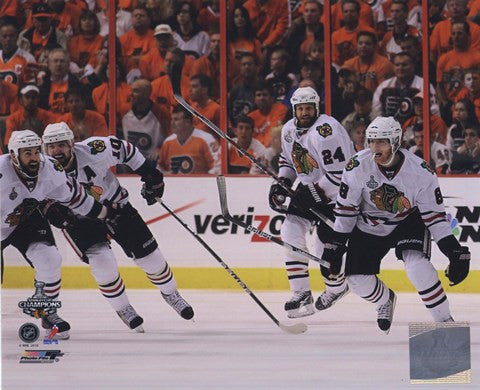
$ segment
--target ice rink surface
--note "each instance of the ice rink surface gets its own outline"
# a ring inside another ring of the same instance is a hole
[[[296,320],[288,320],[283,311],[283,304],[289,297],[289,292],[269,292],[256,294],[278,319],[285,323],[304,322],[309,327],[306,333],[299,335],[286,334],[276,326],[245,292],[183,290],[182,294],[195,308],[195,322],[182,320],[162,299],[159,292],[154,290],[128,290],[131,303],[144,319],[145,334],[138,334],[128,330],[97,290],[63,290],[61,315],[72,325],[71,338],[56,345],[43,345],[40,337],[37,349],[59,349],[65,354],[52,364],[18,364],[24,349],[17,330],[24,322],[41,322],[24,315],[18,307],[18,302],[32,295],[32,290],[2,290],[2,389],[9,389],[223,389],[395,389],[414,388],[425,389],[480,388],[480,295],[449,294],[452,313],[456,321],[470,321],[472,383],[465,385],[410,385],[409,371],[408,322],[428,322],[431,318],[416,294],[399,294],[392,329],[388,336],[377,329],[375,307],[350,294],[330,310]]]

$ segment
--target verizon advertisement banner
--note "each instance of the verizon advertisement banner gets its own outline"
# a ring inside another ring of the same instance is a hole
[[[284,266],[284,248],[246,231],[223,218],[221,213],[215,177],[167,177],[166,182],[166,190],[163,200],[193,229],[232,267],[271,267],[278,268]],[[130,200],[147,222],[170,265],[174,267],[209,267],[219,265],[186,229],[185,230],[159,203],[148,207],[140,195],[141,182],[138,177],[120,177],[121,184],[129,191]],[[440,178],[440,183],[453,233],[464,244],[469,246],[474,260],[480,258],[480,180],[476,178]],[[255,177],[227,177],[227,191],[230,214],[272,235],[279,236],[282,222],[284,217],[270,210],[268,203],[268,191],[272,182],[271,178]],[[76,266],[82,264],[59,230],[54,229],[58,246],[66,266]],[[26,265],[21,256],[14,248],[10,247],[4,251],[6,265]],[[444,268],[448,261],[433,243],[432,263],[439,268]],[[131,259],[127,258],[119,246],[113,242],[113,248],[120,266],[134,265]],[[396,261],[392,250],[382,267],[388,269],[403,268],[402,262]],[[313,234],[308,239],[311,254],[313,252]],[[472,269],[480,269],[479,261],[472,261]]]

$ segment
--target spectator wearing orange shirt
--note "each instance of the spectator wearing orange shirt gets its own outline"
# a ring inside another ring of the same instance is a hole
[[[366,2],[362,0],[356,0],[360,6],[359,11],[359,18],[360,24],[370,26],[372,29],[374,26],[374,17],[372,9],[371,2]],[[344,2],[344,0],[340,0],[331,5],[331,15],[332,31],[338,30],[343,26],[345,22],[344,17],[342,10],[342,5]],[[322,17],[322,23],[323,21],[323,15]]]
[[[165,63],[165,57],[169,48],[175,47],[175,43],[173,39],[172,30],[170,26],[166,24],[161,24],[155,27],[154,33],[156,49],[151,50],[140,58],[139,65],[139,69],[143,77],[149,80],[152,80],[166,74]]]
[[[236,84],[240,79],[240,60],[244,53],[253,53],[256,57],[256,62],[261,64],[263,62],[263,58],[261,50],[261,44],[256,37],[248,12],[243,6],[240,5],[235,7],[231,15],[228,25],[229,29],[228,34],[227,48],[228,58],[228,74],[232,84]]]
[[[165,173],[180,174],[219,174],[221,169],[219,154],[220,146],[213,136],[203,131],[194,128],[192,114],[178,104],[173,110],[171,124],[173,134],[166,139],[159,151],[158,168]]]
[[[450,38],[452,33],[452,23],[457,22],[466,22],[470,25],[471,47],[480,50],[480,27],[466,18],[468,11],[467,6],[468,0],[447,0],[447,6],[449,19],[441,21],[435,26],[430,37],[430,57],[435,64],[441,55],[452,49],[452,43]]]
[[[342,66],[345,61],[356,56],[356,51],[357,33],[360,31],[366,31],[375,32],[372,28],[367,25],[361,24],[359,22],[359,18],[360,4],[355,0],[344,0],[342,3],[342,10],[344,23],[344,27],[337,30],[332,33],[332,61],[339,66]]]
[[[188,1],[182,1],[178,3],[175,11],[176,25],[174,29],[174,39],[178,48],[189,54],[193,55],[198,58],[199,57],[208,54],[209,48],[209,35],[198,26],[197,21],[197,11],[194,4]]]
[[[211,87],[210,96],[213,100],[218,101],[220,97],[220,34],[214,30],[210,33],[210,54],[202,56],[193,62],[190,72],[191,76],[194,76],[198,74],[203,74],[208,76],[211,81]]]
[[[289,0],[247,0],[243,5],[247,10],[249,14],[251,22],[257,37],[261,43],[263,49],[270,49],[277,45],[279,45],[286,35],[290,26],[291,19],[290,16]]]
[[[131,102],[130,98],[131,92],[131,87],[126,81],[126,73],[122,62],[117,61],[115,65],[116,67],[116,85],[117,123],[121,123],[121,119],[131,108]],[[92,97],[95,108],[95,110],[105,117],[108,125],[108,112],[109,90],[108,79],[107,75],[109,70],[108,66],[102,71],[101,79],[105,81],[92,91]]]
[[[80,15],[79,20],[79,33],[69,39],[67,46],[70,56],[70,60],[76,64],[80,69],[84,69],[88,64],[94,69],[98,63],[97,53],[102,49],[102,38],[99,34],[100,28],[100,23],[95,13],[89,10],[83,10]]]
[[[24,30],[20,33],[18,41],[21,48],[31,53],[39,64],[47,61],[48,54],[49,50],[59,47],[67,48],[67,38],[63,32],[56,28],[53,19],[53,11],[48,4],[41,3],[33,4],[32,13],[33,26]]]
[[[359,83],[364,87],[373,93],[380,83],[394,75],[394,68],[392,63],[386,58],[378,54],[376,50],[377,44],[376,34],[366,31],[360,31],[357,35],[357,56],[350,59],[344,63],[343,67],[357,73]]]
[[[48,57],[48,70],[40,85],[40,107],[49,110],[58,117],[66,112],[65,103],[65,92],[74,85],[79,83],[79,79],[69,72],[69,66],[70,62],[68,52],[62,48],[57,48],[50,51]],[[87,95],[90,99],[90,94],[88,91]]]
[[[18,103],[18,87],[14,84],[8,83],[0,78],[0,121],[3,122],[5,121],[7,116],[8,116],[19,108]]]
[[[414,27],[407,24],[408,12],[408,6],[405,2],[399,1],[395,1],[391,4],[390,9],[393,25],[392,29],[387,32],[384,36],[380,46],[383,54],[387,56],[387,58],[391,59],[393,55],[402,51],[400,45],[402,39],[409,35],[414,36],[420,36],[419,31]]]
[[[414,115],[410,118],[406,120],[402,127],[404,133],[403,140],[408,143],[413,144],[414,137],[413,130],[414,125],[419,124],[423,124],[423,93],[418,93],[413,99],[413,103]],[[431,114],[430,117],[430,139],[445,144],[447,139],[448,128],[443,120],[439,115]]]
[[[295,23],[292,31],[289,35],[286,46],[288,49],[293,62],[293,69],[297,69],[299,64],[307,57],[311,45],[315,40],[324,40],[324,34],[323,25],[319,22],[322,11],[322,7],[317,0],[308,0],[303,3],[304,8],[302,16],[298,23]]]
[[[93,136],[108,136],[108,128],[104,117],[96,111],[86,109],[85,92],[83,85],[76,85],[68,90],[65,95],[65,101],[68,112],[58,118],[58,122],[66,122],[74,134],[75,142],[84,140]]]
[[[80,7],[64,0],[47,0],[52,9],[54,13],[54,17],[57,22],[57,28],[64,33],[67,38],[71,37],[78,32],[79,24],[79,20],[81,9]]]
[[[151,97],[152,101],[162,104],[166,104],[170,110],[171,109],[178,104],[177,103],[174,97],[173,88],[171,82],[172,72],[178,67],[182,69],[181,78],[181,93],[184,98],[188,99],[190,84],[190,79],[189,70],[186,64],[188,56],[180,49],[176,47],[171,47],[167,52],[165,58],[165,67],[167,72],[168,73],[152,81],[152,93]]]
[[[220,20],[220,14],[219,16],[220,6],[220,0],[211,0],[209,5],[199,10],[197,20],[199,27],[204,30],[208,31],[212,25],[218,25]]]
[[[35,75],[31,71],[33,67],[28,64],[35,64],[35,58],[28,52],[22,49],[17,46],[18,32],[18,28],[16,23],[12,18],[5,17],[5,16],[0,19],[0,78],[8,82],[15,84],[26,83],[33,80]]]
[[[455,99],[455,103],[462,99],[466,99],[470,101],[474,105],[475,109],[475,114],[476,118],[480,121],[480,68],[470,70],[465,76],[465,80],[464,82],[465,86],[457,95]],[[467,77],[470,77],[470,80],[467,80]]]
[[[210,92],[212,85],[212,80],[206,75],[201,73],[190,77],[190,91],[189,93],[193,108],[203,115],[208,119],[218,126],[220,125],[220,105],[210,98]],[[194,118],[193,124],[196,128],[210,133],[214,136],[218,138],[217,134],[213,132],[210,128],[197,118]]]
[[[470,30],[468,22],[460,22],[456,23],[452,23],[452,37],[453,49],[442,55],[440,57],[437,63],[437,93],[439,102],[442,107],[449,107],[463,86],[464,75],[468,69],[473,68],[480,67],[480,52],[476,49],[471,47],[470,42]]]
[[[0,15],[5,16],[17,17],[19,9],[20,3],[18,0],[3,0],[0,5]]]
[[[19,91],[19,99],[20,107],[7,118],[6,125],[6,132],[4,141],[4,146],[6,147],[13,131],[28,129],[34,131],[37,135],[41,136],[45,127],[49,124],[55,122],[56,116],[46,110],[39,108],[40,90],[35,84],[27,84]]]
[[[143,6],[136,6],[132,12],[132,29],[120,37],[120,41],[122,46],[122,52],[125,59],[124,62],[128,71],[133,68],[137,68],[139,63],[140,57],[155,49],[155,41],[153,31],[150,27],[150,20],[148,12]]]
[[[272,127],[273,128],[284,122],[288,109],[282,102],[275,102],[271,86],[264,82],[260,82],[255,88],[255,104],[257,109],[252,112],[248,115],[253,119],[255,124],[254,131],[254,137],[262,143],[266,147],[270,147]]]
[[[249,153],[267,166],[269,162],[266,159],[266,149],[264,145],[256,139],[253,138],[253,134],[254,122],[252,118],[241,114],[235,121],[234,129],[233,129],[235,136],[234,140],[241,148]],[[229,144],[228,149],[228,172],[232,174],[260,174],[263,172],[255,165],[236,148]]]

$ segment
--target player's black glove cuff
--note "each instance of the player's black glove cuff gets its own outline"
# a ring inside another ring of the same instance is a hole
[[[143,176],[142,175],[141,181],[145,183],[142,186],[141,193],[142,197],[146,200],[148,205],[152,205],[156,202],[156,198],[162,198],[164,191],[164,187],[163,174],[159,170],[155,169]]]
[[[344,254],[347,250],[346,244],[336,241],[331,242],[326,244],[323,252],[322,259],[330,263],[330,274],[337,275],[341,273],[342,262],[342,258]]]
[[[269,195],[269,204],[272,209],[273,210],[281,213],[285,213],[286,211],[283,205],[285,203],[288,192],[284,187],[285,186],[290,188],[293,185],[290,179],[284,177],[280,177],[280,181],[282,182],[284,186],[278,183],[273,184],[270,188]]]
[[[452,234],[438,241],[437,245],[442,252],[448,257],[450,263],[445,270],[445,275],[450,281],[450,286],[453,286],[463,281],[467,276],[469,272],[469,267],[471,255],[468,247],[459,245],[460,244]]]
[[[40,209],[43,215],[48,219],[49,223],[56,227],[60,229],[65,229],[70,227],[74,225],[77,221],[77,217],[71,210],[71,209],[52,200],[47,200],[40,202]]]

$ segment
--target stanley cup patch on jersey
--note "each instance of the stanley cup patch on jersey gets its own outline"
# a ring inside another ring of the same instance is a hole
[[[97,139],[92,141],[87,144],[90,148],[90,150],[91,154],[95,155],[95,154],[103,152],[106,148],[105,142],[102,140]]]
[[[407,209],[411,209],[411,204],[409,200],[405,197],[403,192],[398,191],[394,186],[384,183],[383,185],[374,190],[370,192],[370,199],[376,206],[380,210],[390,212],[395,214],[400,213]]]
[[[329,123],[325,123],[321,125],[316,127],[316,129],[320,135],[324,137],[325,138],[333,134],[332,128]]]
[[[346,172],[347,171],[350,171],[354,169],[354,168],[359,166],[360,164],[360,163],[357,158],[357,156],[353,156],[348,162],[345,167]]]
[[[319,167],[318,163],[310,154],[307,149],[302,147],[298,142],[294,142],[292,150],[292,160],[296,170],[298,174],[308,174],[314,170],[314,169]]]

